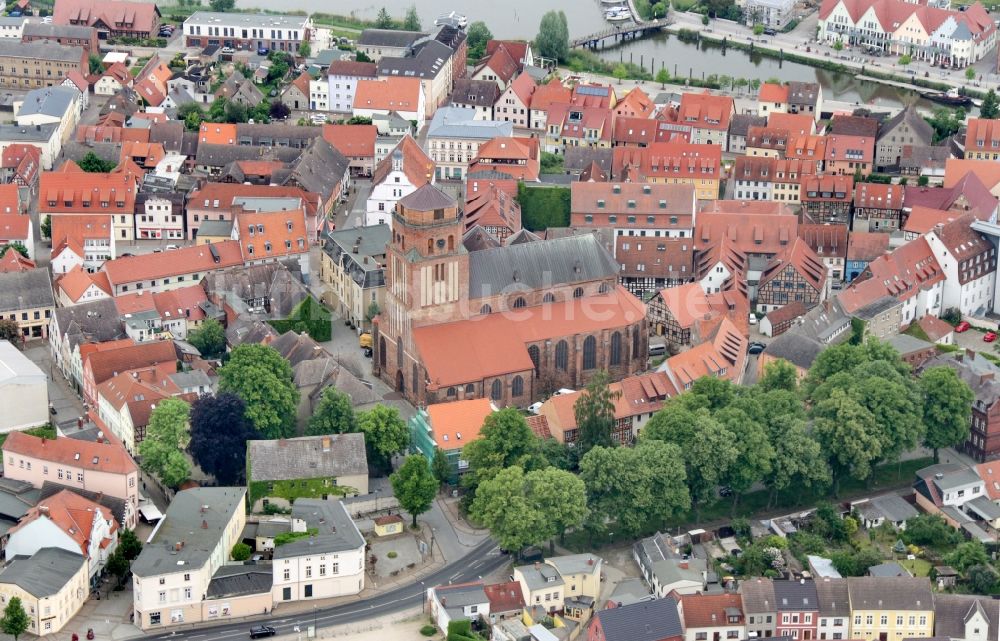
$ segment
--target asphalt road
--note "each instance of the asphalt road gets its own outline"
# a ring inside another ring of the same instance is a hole
[[[456,583],[473,581],[502,567],[511,561],[508,556],[500,553],[495,543],[491,539],[487,539],[462,558],[457,560],[417,582],[362,600],[311,612],[283,615],[279,613],[270,618],[210,627],[201,627],[171,632],[158,631],[147,634],[147,639],[170,639],[174,641],[186,641],[248,638],[251,625],[269,625],[275,628],[279,635],[294,633],[296,625],[304,632],[315,621],[320,628],[351,623],[411,608],[422,603],[426,588],[451,582]]]

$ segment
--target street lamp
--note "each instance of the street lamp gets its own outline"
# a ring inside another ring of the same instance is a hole
[[[426,594],[425,585],[424,581],[420,581],[421,589],[421,595],[420,593],[421,602],[422,614],[425,613],[426,601]]]
[[[314,611],[314,616],[313,635],[314,639],[318,635],[317,622],[318,608],[315,604],[313,607]]]
[[[434,552],[435,538],[436,528],[432,527],[431,530],[431,541],[430,550],[432,562],[434,559]]]

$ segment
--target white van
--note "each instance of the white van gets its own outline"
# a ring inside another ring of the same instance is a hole
[[[657,344],[649,344],[648,354],[650,357],[659,356],[666,354],[666,343],[659,343]]]

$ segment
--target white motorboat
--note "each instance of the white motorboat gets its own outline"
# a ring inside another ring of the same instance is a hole
[[[625,7],[612,7],[605,12],[605,19],[611,22],[626,21],[631,19],[631,12]]]
[[[442,15],[435,20],[435,26],[442,26],[448,24],[452,24],[464,29],[468,23],[467,17],[463,14],[461,14],[456,11],[452,11],[447,14]]]

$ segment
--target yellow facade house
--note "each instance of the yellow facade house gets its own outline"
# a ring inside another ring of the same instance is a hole
[[[60,631],[80,609],[90,594],[89,586],[88,563],[82,555],[59,548],[49,547],[40,549],[30,557],[16,557],[0,573],[0,609],[4,608],[14,597],[18,597],[29,619],[28,632],[38,636],[46,636]]]
[[[851,613],[850,639],[881,641],[899,641],[910,638],[928,638],[934,636],[934,608],[930,582],[927,577],[853,577],[847,579]]]

